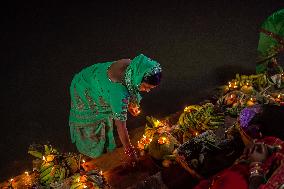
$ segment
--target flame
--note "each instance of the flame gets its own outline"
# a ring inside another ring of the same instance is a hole
[[[158,127],[161,123],[158,119],[155,123],[155,126]]]
[[[10,181],[11,182],[15,179],[11,178]]]
[[[191,111],[189,106],[184,108],[184,112],[190,112]]]
[[[281,94],[278,94],[277,98],[281,98]]]
[[[195,136],[198,136],[198,132],[195,132]]]
[[[101,175],[103,175],[103,171],[101,169],[100,174]]]
[[[158,140],[159,145],[160,144],[164,144],[168,142],[168,139],[165,137],[160,137]]]

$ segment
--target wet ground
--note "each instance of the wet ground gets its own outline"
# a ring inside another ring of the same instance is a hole
[[[76,3],[65,3],[33,4],[26,2],[16,4],[4,5],[2,13],[3,23],[0,37],[1,41],[1,104],[1,126],[0,149],[1,153],[0,170],[0,181],[22,173],[31,167],[31,158],[27,153],[28,146],[33,143],[39,143],[44,144],[48,142],[63,151],[77,151],[70,141],[68,126],[69,96],[69,85],[73,75],[85,67],[95,63],[125,58],[132,58],[138,54],[142,53],[160,62],[163,68],[163,81],[160,87],[155,90],[150,94],[145,95],[142,104],[143,114],[138,118],[129,117],[128,124],[129,129],[136,128],[143,129],[146,115],[152,115],[159,118],[180,110],[186,105],[192,103],[197,103],[211,95],[214,88],[219,85],[234,77],[235,73],[254,73],[259,24],[269,15],[284,6],[282,1],[214,2],[187,1],[174,3],[160,3],[155,1],[155,3],[129,3],[99,4],[94,2]]]

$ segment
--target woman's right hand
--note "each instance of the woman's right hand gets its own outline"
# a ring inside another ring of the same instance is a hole
[[[128,163],[129,163],[134,167],[138,161],[138,158],[135,148],[131,145],[124,148],[125,155],[127,156],[127,159]]]
[[[136,104],[130,102],[128,105],[128,111],[129,111],[131,115],[136,116],[138,116],[140,113],[139,106]]]

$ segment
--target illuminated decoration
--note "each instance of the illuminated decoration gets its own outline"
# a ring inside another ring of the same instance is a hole
[[[143,136],[138,142],[138,149],[144,150],[146,145],[148,145],[150,142],[151,144],[152,138],[149,138],[145,136],[147,135],[143,135]]]
[[[246,105],[247,103],[247,106],[251,106],[255,105],[256,101],[256,99],[255,98],[251,98],[247,101]]]
[[[229,89],[237,89],[238,87],[238,82],[236,81],[231,81],[233,82],[228,82],[228,85]]]
[[[169,139],[167,137],[161,136],[163,137],[159,137],[158,142],[160,144],[165,144],[169,143]]]
[[[282,94],[278,94],[276,98],[274,98],[275,102],[277,103],[281,103],[283,101],[282,96]]]
[[[156,128],[157,127],[160,126],[161,123],[158,119],[155,123]]]

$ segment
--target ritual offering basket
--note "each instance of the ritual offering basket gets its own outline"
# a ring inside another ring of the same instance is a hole
[[[179,147],[176,152],[176,161],[184,168],[193,176],[199,179],[213,175],[225,168],[230,166],[242,153],[244,147],[240,137],[238,136],[221,138],[215,134],[212,130],[208,130],[186,142]]]

